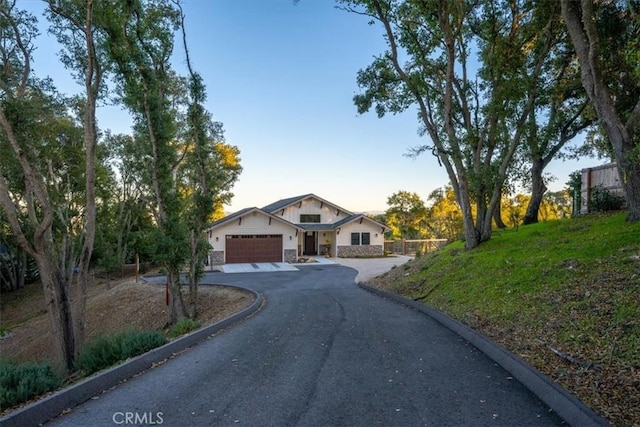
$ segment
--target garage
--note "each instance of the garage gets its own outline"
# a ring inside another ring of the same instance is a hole
[[[282,235],[226,235],[226,263],[246,263],[269,262],[282,262],[283,258],[283,242]]]

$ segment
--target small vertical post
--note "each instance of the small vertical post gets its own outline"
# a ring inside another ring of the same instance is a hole
[[[137,285],[139,282],[139,255],[137,252],[135,258],[136,263],[135,268],[135,281]]]

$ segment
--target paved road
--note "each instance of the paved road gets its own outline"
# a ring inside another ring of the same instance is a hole
[[[365,282],[407,262],[413,258],[412,256],[398,255],[393,255],[382,258],[331,258],[332,261],[345,266],[350,267],[358,271],[358,273],[355,278],[355,283]]]
[[[221,425],[272,426],[418,426],[525,426],[558,425],[563,424],[544,404],[472,346],[421,313],[382,299],[358,288],[354,283],[356,271],[343,266],[304,266],[297,272],[242,274],[210,273],[205,280],[214,283],[235,283],[253,288],[265,294],[266,305],[258,314],[162,365],[126,382],[54,421],[52,425],[67,426],[91,425],[96,426],[131,425],[134,421],[171,426],[217,426]]]

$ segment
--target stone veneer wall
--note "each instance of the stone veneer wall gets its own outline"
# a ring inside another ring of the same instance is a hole
[[[293,263],[297,262],[297,250],[295,249],[285,249],[284,252],[284,262]]]
[[[211,265],[220,265],[225,263],[224,251],[211,251],[210,254]]]
[[[375,256],[379,256],[383,255],[383,245],[359,245],[355,246],[337,246],[337,257],[352,257]]]

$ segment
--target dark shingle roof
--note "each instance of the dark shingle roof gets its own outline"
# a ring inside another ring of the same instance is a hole
[[[339,227],[356,219],[359,217],[364,216],[363,214],[352,214],[338,221],[333,224],[334,227]]]
[[[330,231],[334,229],[335,229],[335,224],[327,223],[305,223],[301,224],[296,224],[305,230],[306,231]]]

